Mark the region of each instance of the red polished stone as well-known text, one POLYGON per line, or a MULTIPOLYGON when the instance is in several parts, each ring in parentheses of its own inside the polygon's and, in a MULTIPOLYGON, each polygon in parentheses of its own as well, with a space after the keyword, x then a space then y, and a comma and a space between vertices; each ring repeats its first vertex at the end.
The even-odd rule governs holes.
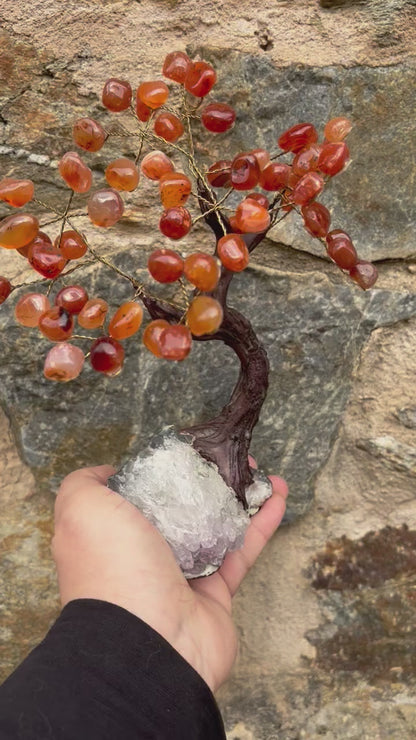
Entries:
POLYGON ((92 182, 92 172, 82 160, 77 152, 67 152, 61 159, 58 165, 58 168, 61 176, 68 186, 77 193, 85 193, 90 189, 92 182))
POLYGON ((318 134, 314 126, 310 123, 301 123, 293 126, 282 133, 278 140, 278 144, 281 149, 285 151, 290 151, 296 153, 318 140, 318 134))
POLYGON ((161 355, 164 359, 175 361, 182 361, 188 356, 192 345, 192 336, 189 328, 183 325, 170 325, 161 331, 158 341, 161 355))
POLYGON ((167 112, 162 112, 156 118, 154 124, 154 130, 155 134, 161 137, 166 141, 172 143, 176 142, 184 133, 184 128, 181 120, 174 114, 167 112))
POLYGON ((12 290, 12 286, 10 282, 6 277, 0 276, 0 304, 4 303, 10 294, 12 290))
POLYGON ((231 106, 221 103, 210 103, 201 111, 201 122, 208 131, 215 133, 223 133, 229 130, 234 124, 236 117, 236 112, 231 106))
POLYGON ((182 276, 184 267, 183 259, 178 253, 173 250, 167 249, 160 249, 154 251, 150 256, 148 260, 148 268, 149 272, 154 279, 161 283, 169 283, 174 282, 182 276))
POLYGON ((249 253, 246 245, 242 237, 238 234, 227 234, 218 240, 217 249, 218 255, 225 268, 235 272, 239 272, 245 269, 249 263, 249 253))
POLYGON ((87 151, 94 152, 99 151, 102 147, 107 137, 106 133, 100 123, 90 118, 81 118, 76 121, 73 127, 72 133, 74 142, 81 148, 87 151))
POLYGON ((179 51, 168 53, 165 59, 162 72, 164 76, 183 85, 187 74, 193 63, 186 53, 179 51))
POLYGON ((161 176, 159 183, 160 195, 162 204, 166 209, 172 207, 181 206, 185 204, 191 192, 192 185, 190 180, 185 174, 177 172, 169 172, 161 176))
POLYGON ((231 179, 232 187, 237 190, 249 190, 257 185, 259 179, 260 171, 257 159, 251 153, 241 153, 234 158, 231 167, 231 179))
POLYGON ((108 303, 104 300, 100 298, 95 298, 87 301, 78 316, 78 323, 82 328, 89 329, 93 329, 103 326, 108 310, 108 303))
POLYGON ((59 249, 53 245, 48 236, 42 232, 40 232, 30 245, 28 252, 28 260, 32 267, 44 277, 48 279, 53 279, 60 275, 66 265, 67 260, 59 249))
POLYGON ((125 339, 135 334, 139 329, 141 325, 143 317, 143 310, 140 304, 135 301, 129 301, 122 304, 118 309, 110 321, 108 331, 110 336, 118 340, 125 339))
POLYGON ((124 204, 119 194, 115 190, 109 189, 105 189, 94 192, 89 198, 87 207, 89 217, 93 224, 102 227, 110 227, 117 223, 122 216, 124 211, 124 204))
POLYGON ((147 81, 140 84, 137 90, 137 96, 142 102, 144 104, 153 110, 158 108, 166 102, 169 96, 169 87, 162 81, 158 80, 156 81, 147 81))
POLYGON ((200 98, 204 97, 209 93, 216 82, 217 78, 215 71, 211 65, 203 61, 199 61, 191 64, 187 72, 184 83, 186 90, 193 95, 200 98))
POLYGON ((249 151, 256 159, 258 163, 260 170, 264 169, 268 165, 270 161, 270 154, 268 151, 261 148, 256 149, 249 151))
POLYGON ((63 256, 68 260, 73 260, 81 258, 87 252, 87 245, 79 233, 73 230, 69 230, 63 232, 61 237, 57 236, 54 243, 55 247, 59 248, 63 256))
POLYGON ((320 153, 322 149, 322 145, 316 144, 312 144, 312 145, 302 150, 297 154, 296 154, 292 163, 292 170, 297 176, 301 177, 309 171, 314 171, 318 169, 318 161, 320 153))
POLYGON ((127 158, 123 157, 112 161, 107 167, 105 171, 105 176, 110 187, 120 191, 131 191, 135 190, 139 182, 139 170, 133 161, 127 158))
POLYGON ((184 262, 184 274, 188 281, 197 288, 202 291, 207 292, 214 290, 218 283, 220 275, 220 267, 216 258, 210 255, 201 252, 197 252, 187 256, 184 262))
POLYGON ((39 224, 37 218, 29 214, 21 213, 17 213, 4 218, 0 223, 0 246, 9 249, 18 249, 23 247, 30 243, 35 237, 39 230, 39 224))
POLYGON ((329 142, 339 142, 343 140, 350 132, 352 128, 352 124, 350 120, 344 117, 336 117, 327 122, 324 129, 324 135, 325 139, 329 142))
POLYGON ((163 212, 159 224, 160 231, 166 236, 172 239, 182 239, 190 230, 192 223, 191 215, 187 209, 183 207, 172 207, 163 212))
POLYGON ((42 334, 52 341, 58 342, 67 340, 73 332, 73 328, 74 324, 72 316, 68 313, 60 306, 54 306, 41 315, 38 323, 38 327, 42 334))
POLYGON ((316 197, 324 188, 324 182, 321 176, 314 172, 309 172, 300 179, 295 186, 292 192, 292 201, 298 205, 305 205, 316 197))
POLYGON ((46 295, 35 293, 29 293, 22 296, 17 303, 14 311, 17 322, 24 326, 32 328, 37 326, 39 321, 40 316, 50 309, 50 302, 46 295))
POLYGON ((132 90, 130 84, 126 81, 120 80, 116 78, 110 78, 105 83, 102 94, 102 101, 104 106, 112 112, 120 112, 129 108, 132 97, 132 90))
POLYGON ((345 142, 340 142, 338 143, 327 143, 322 146, 318 161, 318 169, 324 174, 331 176, 338 174, 345 166, 346 163, 349 158, 349 150, 345 142))
POLYGON ((146 177, 152 180, 159 180, 163 175, 174 171, 174 165, 168 156, 159 150, 154 150, 145 155, 141 163, 141 171, 146 177))
POLYGON ((358 263, 358 256, 352 241, 348 234, 340 229, 329 232, 326 237, 327 249, 328 254, 331 258, 341 269, 350 270, 358 263))
POLYGON ((252 192, 246 196, 246 199, 250 199, 255 201, 260 204, 263 208, 268 209, 270 204, 268 199, 264 194, 256 192, 252 192))
POLYGON ((151 322, 145 327, 143 334, 143 343, 149 351, 150 351, 157 357, 162 357, 159 341, 161 334, 165 328, 169 327, 169 323, 165 320, 159 319, 151 322))
POLYGON ((261 204, 250 198, 246 198, 237 207, 235 215, 235 221, 240 231, 244 233, 257 233, 265 231, 270 225, 270 216, 268 212, 261 204))
POLYGON ((328 232, 331 220, 330 214, 327 208, 322 204, 317 202, 313 202, 302 207, 301 211, 304 221, 305 229, 314 237, 322 238, 326 236, 328 232))
POLYGON ((200 295, 193 299, 186 315, 186 321, 191 333, 195 336, 202 336, 206 334, 211 334, 217 331, 221 325, 223 318, 223 310, 219 302, 215 299, 209 296, 204 295, 200 295))
POLYGON ((378 276, 378 271, 373 263, 362 260, 360 260, 349 272, 351 278, 364 290, 371 288, 377 280, 378 276))
POLYGON ((44 368, 44 374, 47 379, 62 382, 67 382, 78 377, 83 367, 85 358, 82 350, 74 345, 65 342, 61 342, 50 349, 45 359, 44 368))
POLYGON ((3 178, 0 182, 0 200, 5 202, 14 207, 20 207, 32 200, 34 193, 34 183, 30 180, 7 178, 3 178))
POLYGON ((277 191, 282 189, 287 186, 291 169, 289 165, 283 163, 271 162, 261 170, 259 180, 259 185, 264 189, 268 191, 277 191))
POLYGON ((138 118, 141 122, 147 122, 150 118, 152 114, 152 109, 147 106, 136 96, 136 114, 138 118))
POLYGON ((231 170, 232 160, 221 160, 211 165, 207 173, 208 182, 214 187, 223 188, 221 187, 228 188, 232 186, 231 179, 231 170))
POLYGON ((106 375, 111 376, 117 375, 122 369, 124 361, 124 348, 117 340, 107 336, 98 338, 91 346, 90 351, 90 362, 93 369, 106 375))
POLYGON ((68 313, 72 315, 79 314, 87 302, 88 300, 88 295, 86 291, 82 286, 76 285, 62 287, 55 297, 55 305, 60 306, 68 313))

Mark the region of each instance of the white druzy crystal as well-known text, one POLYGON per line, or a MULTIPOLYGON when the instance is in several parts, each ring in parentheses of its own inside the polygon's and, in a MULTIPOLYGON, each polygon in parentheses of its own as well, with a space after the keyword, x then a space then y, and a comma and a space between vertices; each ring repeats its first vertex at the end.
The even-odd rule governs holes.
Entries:
MULTIPOLYGON (((228 551, 237 549, 242 546, 249 521, 249 516, 237 499, 233 490, 227 486, 215 465, 204 460, 189 442, 169 431, 161 435, 154 446, 149 448, 135 459, 126 463, 118 473, 109 480, 109 486, 139 508, 146 517, 163 535, 171 547, 177 561, 187 578, 209 575, 219 567, 228 551)), ((270 494, 270 485, 256 482, 256 503, 266 499, 270 494), (258 489, 259 484, 263 489, 263 497, 258 489)))

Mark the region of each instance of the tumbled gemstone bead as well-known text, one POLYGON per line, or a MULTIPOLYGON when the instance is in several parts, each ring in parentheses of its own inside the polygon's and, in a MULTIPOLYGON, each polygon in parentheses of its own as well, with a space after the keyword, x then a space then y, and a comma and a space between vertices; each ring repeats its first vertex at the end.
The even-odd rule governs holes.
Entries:
POLYGON ((322 145, 316 144, 312 144, 312 145, 302 150, 296 154, 292 163, 292 170, 297 176, 301 177, 308 172, 318 170, 318 161, 320 153, 322 149, 322 145))
POLYGON ((153 110, 158 108, 167 101, 169 94, 169 87, 162 81, 150 81, 141 83, 137 90, 137 96, 142 102, 144 104, 153 110))
POLYGON ((228 219, 231 230, 232 233, 236 234, 240 234, 242 233, 237 224, 235 214, 229 216, 228 219))
POLYGON ((112 226, 119 221, 123 214, 124 210, 124 205, 119 193, 111 189, 104 189, 95 192, 89 199, 87 207, 89 217, 93 224, 106 228, 112 226))
POLYGON ((232 186, 231 179, 231 170, 232 160, 221 160, 211 165, 207 173, 208 182, 214 187, 222 188, 220 187, 228 188, 232 186))
POLYGON ((329 228, 331 219, 329 211, 323 204, 317 202, 313 202, 302 207, 301 211, 304 221, 304 227, 314 237, 322 238, 327 235, 329 228))
POLYGON ((328 143, 323 145, 318 160, 318 169, 323 173, 330 176, 333 176, 339 173, 344 167, 349 157, 349 150, 345 142, 340 142, 338 143, 328 143))
POLYGON ((154 279, 161 283, 172 283, 179 279, 183 273, 184 265, 182 257, 176 252, 170 249, 158 249, 151 254, 148 260, 148 268, 149 272, 154 279))
POLYGON ((135 334, 139 329, 141 325, 143 317, 143 310, 140 304, 135 301, 129 301, 122 304, 117 310, 109 322, 108 332, 110 336, 118 340, 125 339, 135 334))
POLYGON ((100 327, 104 324, 105 318, 108 311, 108 303, 102 299, 96 298, 87 301, 78 316, 78 323, 82 328, 89 329, 94 329, 100 327))
POLYGON ((146 154, 141 163, 141 171, 146 177, 152 180, 159 180, 163 175, 174 171, 174 167, 173 163, 168 156, 161 151, 155 150, 146 154))
POLYGON ((291 170, 289 165, 282 163, 274 162, 270 162, 260 171, 259 186, 268 191, 277 191, 282 189, 287 186, 290 173, 291 170))
POLYGON ((221 103, 210 103, 201 111, 201 122, 208 131, 215 133, 222 133, 228 131, 234 124, 236 117, 236 112, 231 106, 221 103))
POLYGON ((0 276, 0 304, 4 303, 4 302, 8 297, 10 294, 12 290, 12 286, 10 282, 6 277, 0 276))
POLYGON ((327 122, 324 129, 324 135, 325 139, 329 142, 339 142, 343 140, 350 132, 352 128, 352 124, 350 120, 344 117, 336 117, 327 122))
POLYGON ((159 229, 164 235, 172 239, 179 239, 184 237, 190 230, 192 223, 191 215, 187 209, 183 207, 173 207, 164 211, 159 222, 159 229))
POLYGON ((259 180, 260 170, 257 160, 251 153, 241 153, 234 158, 231 167, 231 179, 232 187, 237 190, 248 190, 256 186, 259 180))
POLYGON ((132 97, 132 90, 130 84, 126 81, 121 80, 114 78, 110 78, 105 83, 102 94, 102 101, 104 106, 112 112, 120 112, 126 110, 130 105, 132 97))
POLYGON ((161 137, 168 142, 173 143, 179 139, 184 133, 184 128, 180 119, 172 113, 164 112, 157 116, 154 122, 154 131, 156 135, 161 137))
POLYGON ((25 246, 33 240, 38 232, 39 228, 39 224, 37 218, 29 214, 17 213, 4 218, 0 223, 0 246, 9 249, 17 249, 25 246))
POLYGON ((256 149, 249 151, 256 159, 258 163, 260 171, 268 165, 270 161, 270 154, 268 151, 261 148, 256 149))
POLYGON ((145 327, 143 334, 143 343, 149 351, 150 351, 157 357, 162 357, 159 342, 162 331, 170 325, 165 319, 158 319, 151 322, 145 327))
POLYGON ((211 334, 218 330, 223 320, 223 310, 219 302, 215 299, 209 296, 201 295, 193 299, 186 315, 186 321, 191 333, 195 336, 202 336, 206 334, 211 334))
POLYGON ((192 337, 189 328, 183 325, 168 325, 161 333, 159 339, 159 345, 161 356, 165 359, 175 361, 182 361, 188 356, 192 345, 192 337))
POLYGON ((102 147, 107 137, 102 125, 93 119, 85 117, 77 120, 73 127, 72 133, 74 142, 81 148, 87 151, 94 152, 99 151, 102 147))
POLYGON ((67 340, 73 332, 73 325, 74 325, 72 316, 68 313, 60 306, 54 306, 41 315, 39 319, 38 327, 42 334, 52 341, 58 342, 67 340))
POLYGON ((284 151, 290 151, 296 153, 318 140, 318 134, 314 126, 310 123, 301 123, 293 126, 282 133, 278 140, 278 146, 284 151))
POLYGON ((184 274, 188 281, 197 288, 202 291, 207 292, 214 290, 218 283, 220 275, 220 267, 216 258, 210 255, 200 252, 196 252, 187 256, 184 262, 184 274))
POLYGON ((107 167, 105 171, 105 176, 110 187, 120 191, 133 191, 137 186, 139 182, 139 170, 133 161, 127 158, 122 157, 111 162, 107 167))
POLYGON ((187 54, 181 51, 176 51, 168 54, 165 58, 162 71, 164 76, 178 83, 183 84, 189 69, 191 67, 192 63, 187 54))
POLYGON ((227 234, 219 239, 217 246, 218 255, 225 268, 235 272, 239 272, 245 269, 249 263, 249 253, 246 245, 242 237, 237 234, 227 234))
POLYGON ((47 235, 40 231, 39 234, 33 241, 30 246, 28 256, 28 260, 32 267, 45 278, 49 279, 53 279, 60 275, 66 265, 67 261, 60 250, 54 246, 47 235))
POLYGON ((304 205, 315 198, 324 188, 324 182, 321 176, 314 172, 309 172, 301 178, 295 186, 292 192, 292 201, 298 205, 304 205))
POLYGON ((107 336, 98 338, 91 346, 90 351, 90 362, 94 370, 109 376, 115 376, 121 371, 124 361, 124 348, 117 340, 107 336))
POLYGON ((54 243, 57 248, 59 248, 63 256, 68 260, 73 260, 81 258, 87 252, 87 245, 79 233, 73 230, 69 230, 62 233, 61 237, 57 236, 54 243))
POLYGON ((300 176, 293 171, 292 166, 290 166, 290 171, 287 186, 292 189, 296 186, 300 179, 300 176))
POLYGON ((360 260, 349 272, 351 278, 364 290, 371 288, 377 280, 378 276, 378 272, 374 264, 368 261, 360 260))
POLYGON ((67 152, 61 159, 58 165, 58 168, 61 176, 68 186, 77 193, 85 193, 90 189, 92 182, 92 172, 82 160, 77 152, 67 152))
POLYGON ((270 225, 270 216, 267 210, 253 199, 246 198, 237 207, 235 215, 235 221, 239 229, 244 233, 257 233, 265 231, 270 225))
POLYGON ((39 321, 40 316, 50 309, 50 302, 46 295, 35 293, 27 293, 20 298, 15 307, 14 311, 17 322, 24 326, 33 328, 37 326, 39 321))
POLYGON ((255 201, 260 204, 263 208, 268 209, 270 204, 268 199, 264 194, 256 192, 252 192, 254 193, 249 193, 246 197, 246 199, 250 199, 255 201))
POLYGON ((82 286, 75 285, 63 287, 57 294, 55 298, 55 305, 60 306, 68 313, 72 315, 79 314, 82 309, 88 301, 88 295, 86 291, 82 286))
POLYGON ((45 359, 44 368, 44 375, 47 379, 62 382, 67 382, 78 377, 83 367, 85 358, 82 350, 74 345, 65 342, 61 342, 50 349, 45 359))
POLYGON ((184 83, 186 90, 193 95, 201 98, 206 96, 210 91, 216 82, 217 78, 215 71, 211 65, 203 61, 191 63, 191 64, 187 72, 184 83))
POLYGON ((164 207, 167 208, 184 205, 188 199, 191 192, 191 181, 185 174, 176 172, 169 172, 161 176, 160 181, 160 193, 161 201, 164 207))
POLYGON ((32 200, 34 193, 34 183, 30 180, 22 180, 11 178, 3 178, 0 182, 0 200, 5 202, 14 207, 20 207, 32 200))
POLYGON ((147 122, 150 118, 152 114, 152 109, 147 106, 136 96, 136 114, 138 118, 141 122, 147 122))
POLYGON ((326 237, 328 256, 342 269, 350 270, 357 264, 358 256, 351 239, 347 233, 338 229, 328 233, 326 237))

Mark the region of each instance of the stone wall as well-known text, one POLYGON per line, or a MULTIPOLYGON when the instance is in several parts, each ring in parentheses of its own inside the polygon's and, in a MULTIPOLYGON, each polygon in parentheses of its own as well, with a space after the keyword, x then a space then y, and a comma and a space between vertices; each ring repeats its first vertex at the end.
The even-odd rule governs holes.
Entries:
MULTIPOLYGON (((234 674, 219 696, 230 740, 367 739, 411 740, 416 734, 415 690, 416 506, 414 502, 416 466, 415 352, 416 348, 416 264, 414 162, 416 11, 414 0, 267 0, 258 8, 245 0, 209 0, 76 1, 34 0, 30 12, 22 1, 1 6, 0 99, 0 174, 33 177, 40 198, 55 207, 66 197, 56 175, 56 159, 67 149, 72 120, 87 113, 106 122, 98 94, 107 76, 128 77, 134 85, 155 75, 166 52, 180 47, 214 62, 219 73, 218 98, 235 104, 240 116, 232 137, 207 141, 212 154, 271 144, 286 125, 310 119, 320 126, 333 115, 347 114, 353 121, 351 165, 333 184, 323 200, 333 212, 334 225, 350 232, 361 255, 376 261, 381 275, 376 289, 365 294, 343 277, 299 227, 296 218, 284 221, 255 255, 251 267, 235 281, 231 299, 248 313, 270 353, 271 389, 253 439, 253 451, 265 471, 282 473, 291 485, 287 521, 244 584, 234 604, 241 648, 234 674)), ((237 370, 229 351, 198 345, 185 365, 166 367, 130 341, 124 373, 111 381, 86 371, 80 380, 66 386, 48 383, 41 376, 44 341, 16 326, 8 303, 0 308, 0 401, 7 415, 1 418, 1 496, 3 515, 0 525, 1 653, 0 673, 4 676, 41 637, 57 610, 56 588, 49 550, 53 496, 61 476, 82 464, 119 461, 142 445, 163 423, 185 424, 210 415, 227 400, 237 370)), ((157 232, 158 214, 150 185, 128 199, 127 215, 117 229, 94 237, 96 247, 119 264, 140 275, 148 253, 165 242, 157 232)), ((84 284, 116 305, 129 296, 112 275, 94 267, 87 269, 84 284)), ((17 280, 33 279, 19 255, 0 254, 0 272, 17 280)), ((97 181, 111 155, 121 150, 113 145, 90 157, 97 181)), ((210 246, 210 237, 201 227, 184 242, 183 250, 210 246)), ((197 150, 202 159, 207 154, 201 139, 197 150)), ((130 143, 122 142, 122 151, 133 154, 130 143)))

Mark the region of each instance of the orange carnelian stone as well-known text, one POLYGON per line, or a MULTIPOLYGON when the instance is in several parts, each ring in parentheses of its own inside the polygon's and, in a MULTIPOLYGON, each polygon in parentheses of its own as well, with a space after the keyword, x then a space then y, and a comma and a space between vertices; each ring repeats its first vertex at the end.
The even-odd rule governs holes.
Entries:
POLYGON ((162 357, 159 343, 160 335, 165 328, 169 327, 169 323, 163 319, 159 319, 153 321, 145 327, 143 334, 143 343, 149 351, 150 351, 157 357, 162 357))
POLYGON ((318 169, 318 161, 320 153, 322 149, 322 145, 316 144, 312 144, 312 145, 300 151, 295 157, 292 163, 292 170, 297 176, 301 177, 308 172, 318 169))
POLYGON ((192 338, 190 330, 185 325, 168 325, 161 333, 159 339, 159 345, 161 356, 165 359, 176 361, 182 361, 188 356, 192 345, 192 338))
POLYGON ((305 229, 314 237, 322 238, 327 235, 329 228, 331 219, 329 211, 323 204, 317 202, 313 202, 302 207, 301 211, 304 221, 305 229))
POLYGON ((132 97, 132 90, 130 84, 126 81, 121 80, 114 78, 110 78, 105 83, 102 94, 102 101, 104 106, 112 112, 120 112, 126 110, 130 105, 132 97))
POLYGON ((37 218, 29 214, 19 213, 7 217, 0 222, 0 246, 9 249, 17 249, 25 246, 31 242, 35 237, 39 230, 39 224, 37 218))
POLYGON ((351 278, 364 290, 371 288, 377 280, 378 276, 378 272, 374 264, 368 261, 360 260, 349 272, 351 278))
POLYGON ((191 213, 185 208, 180 206, 171 208, 164 211, 159 222, 159 229, 164 235, 172 239, 179 239, 184 237, 190 230, 192 223, 191 213))
POLYGON ((176 252, 170 249, 161 249, 153 251, 148 260, 148 268, 149 272, 154 279, 161 283, 172 283, 179 279, 183 273, 184 265, 182 257, 176 252))
POLYGON ((32 328, 37 326, 39 321, 40 316, 50 309, 50 302, 46 295, 36 293, 29 293, 22 296, 17 303, 14 311, 16 319, 21 325, 32 328))
POLYGON ((30 180, 20 180, 12 178, 5 178, 0 181, 0 200, 5 202, 14 207, 20 207, 24 205, 32 199, 34 194, 34 183, 30 180))
POLYGON ((246 197, 237 207, 235 215, 235 222, 242 233, 257 233, 265 231, 270 225, 270 216, 268 212, 264 207, 254 200, 246 197))
POLYGON ((59 248, 63 256, 68 260, 73 260, 81 258, 87 252, 87 245, 79 233, 73 230, 63 231, 61 236, 56 238, 54 243, 57 248, 59 248))
POLYGON ((222 188, 223 187, 232 187, 231 176, 231 170, 232 160, 221 160, 211 165, 207 173, 208 182, 214 187, 222 188))
POLYGON ((292 199, 295 204, 300 205, 304 205, 315 198, 323 189, 324 185, 324 181, 321 176, 314 172, 309 172, 300 179, 295 186, 292 192, 292 199))
POLYGON ((28 253, 28 260, 32 267, 44 277, 48 279, 53 279, 60 275, 66 265, 67 261, 60 250, 53 245, 49 237, 41 231, 30 245, 28 253))
POLYGON ((136 114, 138 118, 141 122, 147 122, 150 118, 152 114, 152 109, 147 106, 136 96, 136 114))
POLYGON ((184 275, 190 283, 200 290, 205 292, 209 292, 214 290, 218 283, 220 275, 220 268, 217 259, 210 255, 201 252, 197 252, 186 257, 184 264, 184 275))
POLYGON ((181 84, 183 84, 187 74, 192 64, 192 62, 186 53, 179 51, 172 52, 167 55, 164 61, 162 73, 165 77, 181 84))
POLYGON ((130 337, 138 331, 141 325, 143 317, 143 310, 140 304, 134 301, 130 301, 122 304, 117 310, 110 321, 108 329, 109 335, 115 339, 120 340, 130 337))
POLYGON ((100 123, 90 118, 81 118, 76 121, 73 127, 72 133, 74 142, 81 148, 87 151, 95 152, 101 149, 107 137, 106 133, 100 123))
POLYGON ((108 306, 107 302, 99 298, 95 298, 87 301, 78 316, 78 324, 85 329, 94 329, 100 327, 104 324, 105 318, 108 311, 108 306))
POLYGON ((217 249, 218 255, 223 265, 228 269, 235 272, 239 272, 245 269, 249 263, 249 253, 243 238, 238 234, 227 234, 218 240, 217 249))
POLYGON ((57 294, 55 298, 55 305, 60 306, 71 315, 79 314, 82 309, 88 301, 88 295, 86 291, 82 286, 76 285, 63 287, 57 294))
POLYGON ((107 167, 105 171, 105 176, 107 181, 110 186, 117 190, 124 191, 133 191, 137 186, 139 182, 139 171, 134 162, 127 158, 122 157, 111 162, 107 167))
POLYGON ((137 96, 142 102, 144 104, 153 110, 158 108, 167 101, 169 94, 169 87, 162 81, 150 81, 141 83, 137 90, 137 96))
POLYGON ((8 297, 10 294, 12 290, 12 286, 10 282, 6 277, 0 276, 0 304, 4 303, 4 302, 8 297))
POLYGON ((236 112, 231 106, 221 103, 211 103, 203 109, 201 116, 201 121, 204 127, 209 131, 215 133, 222 133, 228 131, 234 124, 236 117, 236 112))
POLYGON ((261 148, 260 148, 249 151, 256 159, 258 163, 260 170, 264 169, 270 161, 270 154, 268 151, 261 148))
POLYGON ((250 153, 241 153, 234 158, 231 167, 231 183, 233 188, 237 190, 248 190, 256 186, 259 180, 260 171, 257 159, 250 153))
POLYGON ((143 159, 141 163, 141 171, 146 177, 152 180, 159 180, 163 175, 174 171, 174 165, 168 156, 161 151, 155 150, 148 153, 143 159))
POLYGON ((177 172, 168 172, 160 177, 160 195, 163 206, 167 208, 184 205, 188 199, 191 192, 191 181, 185 174, 177 172))
POLYGON ((277 162, 270 162, 260 171, 259 186, 268 191, 275 191, 280 190, 287 186, 291 170, 289 165, 277 162))
POLYGON ((215 71, 211 65, 203 61, 199 61, 191 64, 187 72, 184 83, 186 90, 194 96, 202 98, 208 94, 216 82, 217 78, 215 71))
POLYGON ((350 132, 352 128, 352 124, 350 120, 344 117, 336 117, 327 122, 324 129, 324 135, 325 139, 329 142, 339 142, 343 140, 350 132))
POLYGON ((80 157, 77 152, 67 152, 61 159, 58 165, 58 168, 61 176, 69 187, 77 193, 85 193, 90 189, 92 182, 92 173, 89 167, 87 167, 80 157))
POLYGON ((209 296, 204 295, 200 295, 193 300, 187 312, 186 317, 187 324, 192 334, 196 336, 202 336, 206 334, 211 334, 218 330, 223 320, 223 310, 219 302, 215 299, 209 296))
POLYGON ((247 195, 245 199, 250 199, 255 201, 260 204, 263 208, 268 209, 270 204, 268 199, 264 194, 256 192, 254 192, 247 195))
POLYGON ((318 169, 323 173, 330 176, 333 176, 339 173, 344 167, 349 157, 349 150, 345 142, 339 142, 337 143, 327 143, 322 146, 318 161, 318 169))
POLYGON ((124 204, 119 194, 115 190, 109 189, 104 189, 95 192, 88 200, 87 208, 89 217, 93 224, 105 228, 113 226, 122 217, 124 210, 124 204))
POLYGON ((60 306, 54 306, 41 315, 38 323, 38 327, 42 334, 52 341, 58 342, 67 340, 73 332, 73 328, 74 324, 72 316, 68 313, 60 306))
POLYGON ((94 370, 110 376, 118 375, 122 369, 124 361, 124 348, 118 341, 111 337, 105 336, 97 339, 92 345, 90 349, 90 362, 94 370))
POLYGON ((164 112, 157 116, 154 123, 154 128, 155 134, 161 137, 168 142, 173 143, 183 135, 184 131, 183 125, 180 119, 172 113, 164 112))
POLYGON ((85 358, 83 352, 80 348, 66 342, 62 342, 52 347, 49 351, 45 359, 44 368, 44 375, 47 379, 62 382, 67 382, 76 378, 80 373, 83 367, 85 358))
POLYGON ((285 151, 290 151, 296 153, 302 149, 314 143, 318 140, 318 134, 314 126, 310 123, 300 123, 290 128, 281 134, 278 140, 278 144, 281 149, 285 151))
POLYGON ((337 229, 328 233, 326 237, 328 256, 342 269, 350 270, 358 263, 358 256, 351 239, 347 233, 341 230, 337 229))

